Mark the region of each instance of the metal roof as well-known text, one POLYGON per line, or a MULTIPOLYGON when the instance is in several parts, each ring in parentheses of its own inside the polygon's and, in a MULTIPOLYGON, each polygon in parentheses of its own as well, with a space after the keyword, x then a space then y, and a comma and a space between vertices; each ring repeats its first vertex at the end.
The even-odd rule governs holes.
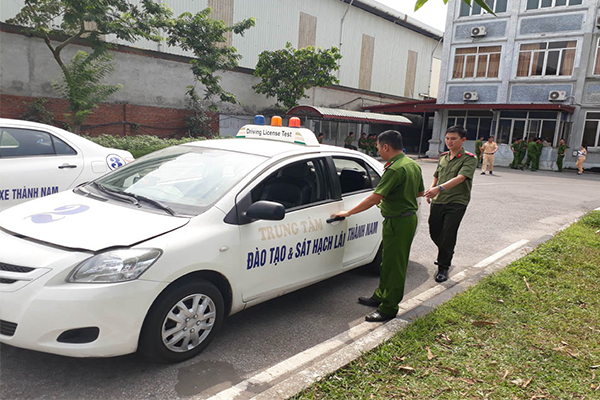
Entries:
POLYGON ((288 110, 287 115, 292 116, 307 116, 331 121, 348 122, 354 122, 373 123, 397 125, 411 125, 412 123, 408 118, 397 115, 389 115, 377 113, 354 111, 339 109, 320 107, 301 105, 288 110))
POLYGON ((457 103, 437 104, 435 99, 431 99, 418 102, 399 103, 373 106, 361 107, 364 109, 369 109, 387 112, 406 113, 414 113, 431 112, 442 109, 457 110, 476 110, 480 109, 487 110, 536 110, 559 111, 564 111, 573 114, 576 109, 571 105, 567 105, 559 103, 467 103, 457 103))

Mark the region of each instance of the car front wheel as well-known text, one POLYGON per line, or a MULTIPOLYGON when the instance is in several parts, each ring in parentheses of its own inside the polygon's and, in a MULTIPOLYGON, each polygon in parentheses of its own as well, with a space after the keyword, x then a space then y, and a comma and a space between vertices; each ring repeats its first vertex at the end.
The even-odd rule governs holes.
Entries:
POLYGON ((155 301, 148 314, 144 323, 140 337, 139 352, 152 362, 180 362, 193 357, 200 353, 210 342, 219 329, 224 318, 224 302, 220 291, 211 283, 207 281, 191 281, 168 289, 155 301))

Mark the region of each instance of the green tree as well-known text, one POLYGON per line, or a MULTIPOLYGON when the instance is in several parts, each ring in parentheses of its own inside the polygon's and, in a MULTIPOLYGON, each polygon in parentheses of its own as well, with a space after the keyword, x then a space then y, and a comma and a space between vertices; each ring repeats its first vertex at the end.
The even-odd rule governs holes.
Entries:
POLYGON ((135 5, 126 0, 24 0, 24 6, 16 16, 6 22, 25 27, 27 33, 42 38, 61 69, 63 76, 62 82, 54 85, 69 102, 70 117, 73 129, 77 134, 85 117, 91 113, 97 102, 105 99, 117 90, 119 86, 109 86, 100 84, 100 80, 112 70, 111 57, 106 53, 111 45, 103 40, 103 36, 111 34, 124 41, 132 42, 142 38, 153 41, 160 41, 159 28, 169 25, 172 20, 172 10, 165 5, 160 5, 151 0, 141 0, 140 5, 135 5), (78 52, 74 59, 70 62, 64 60, 63 51, 70 44, 83 41, 92 48, 92 53, 78 52))
POLYGON ((323 49, 310 46, 295 50, 288 41, 284 49, 273 51, 265 51, 260 54, 255 70, 254 75, 261 78, 261 82, 252 87, 258 93, 264 94, 268 97, 277 97, 278 107, 282 104, 287 108, 291 108, 297 105, 299 100, 306 97, 305 92, 308 88, 328 86, 339 83, 339 80, 331 73, 339 69, 338 60, 342 58, 338 48, 323 49))
MULTIPOLYGON (((472 6, 472 1, 481 6, 481 8, 494 15, 496 14, 493 11, 488 5, 485 0, 461 0, 470 6, 472 6)), ((417 0, 414 11, 415 10, 416 11, 424 5, 429 0, 417 0)), ((444 4, 447 4, 448 0, 443 0, 444 4)))
POLYGON ((195 57, 191 62, 191 68, 196 80, 202 83, 205 87, 204 99, 208 100, 216 96, 223 102, 236 103, 235 95, 225 91, 220 85, 221 76, 214 75, 216 71, 232 69, 238 66, 238 61, 241 57, 235 47, 226 45, 227 40, 226 33, 232 32, 243 36, 246 30, 255 25, 255 18, 249 18, 228 27, 222 20, 215 20, 210 18, 211 8, 207 8, 195 14, 184 13, 174 20, 168 30, 168 36, 167 43, 172 46, 178 46, 184 50, 193 52, 195 57))
POLYGON ((123 85, 106 85, 101 83, 110 73, 114 71, 114 67, 110 54, 103 52, 89 54, 83 51, 78 51, 72 61, 65 65, 66 74, 64 74, 62 81, 53 83, 53 88, 69 101, 69 105, 68 109, 70 112, 67 116, 74 132, 80 134, 80 129, 87 116, 92 113, 97 104, 104 101, 120 89, 123 85))

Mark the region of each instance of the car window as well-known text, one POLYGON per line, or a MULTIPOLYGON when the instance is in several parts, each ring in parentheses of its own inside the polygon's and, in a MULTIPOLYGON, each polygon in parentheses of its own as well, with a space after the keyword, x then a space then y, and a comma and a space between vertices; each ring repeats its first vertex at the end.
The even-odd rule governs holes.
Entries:
POLYGON ((340 183, 342 194, 346 194, 361 191, 370 190, 376 187, 379 182, 380 178, 379 174, 371 167, 359 160, 347 158, 338 158, 334 157, 334 162, 340 183))
POLYGON ((51 155, 55 154, 54 148, 52 142, 51 136, 45 132, 35 130, 12 128, 0 128, 0 157, 17 157, 28 156, 51 155))
POLYGON ((54 148, 57 155, 76 155, 77 153, 76 151, 62 140, 55 136, 51 136, 54 144, 54 148))
POLYGON ((273 201, 282 204, 287 209, 304 206, 332 199, 331 188, 325 184, 324 173, 324 161, 321 159, 315 159, 298 162, 285 166, 268 177, 252 190, 251 194, 252 202, 263 200, 273 201))
POLYGON ((112 172, 95 181, 113 191, 128 193, 145 197, 166 204, 180 214, 197 215, 204 211, 231 189, 234 185, 266 159, 265 157, 229 151, 210 149, 192 146, 177 146, 155 152, 143 157, 112 172))

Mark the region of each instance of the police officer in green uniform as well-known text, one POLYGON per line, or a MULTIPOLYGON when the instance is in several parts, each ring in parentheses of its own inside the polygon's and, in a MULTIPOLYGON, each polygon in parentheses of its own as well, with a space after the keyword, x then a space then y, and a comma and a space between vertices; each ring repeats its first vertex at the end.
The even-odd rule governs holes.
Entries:
POLYGON ((348 136, 347 137, 344 141, 344 147, 347 148, 355 150, 357 150, 357 147, 352 144, 354 140, 354 132, 349 132, 348 136))
POLYGON ((560 139, 559 143, 558 150, 557 162, 558 172, 562 172, 563 170, 563 161, 565 154, 565 153, 568 148, 568 145, 567 147, 564 139, 560 139))
POLYGON ((443 282, 447 280, 457 238, 457 232, 470 200, 473 176, 477 166, 476 155, 466 152, 462 146, 466 139, 467 132, 462 126, 456 125, 447 129, 445 137, 445 143, 449 151, 440 156, 431 186, 424 194, 428 201, 432 203, 430 212, 429 223, 430 236, 438 248, 438 253, 436 263, 439 271, 435 277, 435 282, 443 282))
POLYGON ((399 309, 398 305, 403 297, 407 266, 409 258, 410 249, 417 227, 417 213, 418 206, 417 197, 423 196, 424 188, 421 169, 418 164, 403 153, 403 143, 401 134, 397 131, 389 130, 380 134, 377 139, 377 148, 380 155, 386 162, 385 171, 379 183, 373 193, 351 210, 339 212, 331 217, 348 217, 366 210, 373 206, 378 205, 384 218, 382 235, 383 239, 382 261, 380 271, 380 284, 371 297, 359 297, 359 303, 369 306, 378 307, 377 310, 367 315, 365 319, 370 322, 386 321, 395 317, 399 309))
MULTIPOLYGON (((541 138, 536 138, 534 142, 532 142, 533 148, 532 146, 533 151, 531 165, 531 171, 537 171, 539 168, 539 164, 543 146, 542 143, 541 138)), ((528 146, 528 150, 529 152, 529 148, 528 146)))
POLYGON ((520 156, 522 152, 522 138, 518 138, 511 146, 511 149, 513 153, 513 160, 510 165, 510 169, 515 169, 519 168, 520 164, 520 156))
POLYGON ((533 165, 533 159, 534 161, 536 150, 537 152, 535 140, 534 138, 529 138, 529 140, 527 144, 527 156, 525 164, 526 167, 530 168, 530 165, 533 165))
POLYGON ((481 137, 475 141, 475 151, 478 163, 478 166, 480 162, 481 164, 481 148, 483 144, 483 137, 481 137))
POLYGON ((361 136, 358 141, 358 147, 366 154, 368 154, 368 149, 369 145, 366 133, 362 133, 361 136))

